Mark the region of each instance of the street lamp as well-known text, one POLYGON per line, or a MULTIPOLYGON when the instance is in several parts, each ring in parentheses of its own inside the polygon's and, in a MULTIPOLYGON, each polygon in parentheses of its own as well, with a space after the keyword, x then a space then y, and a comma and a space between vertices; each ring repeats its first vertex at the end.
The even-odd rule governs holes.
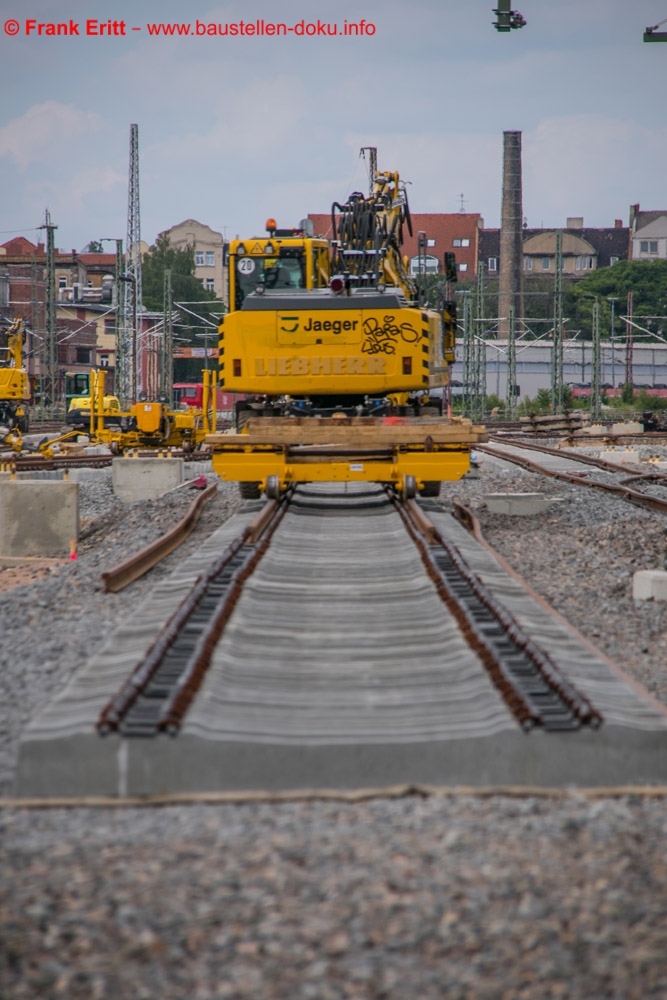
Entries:
POLYGON ((610 331, 611 353, 611 367, 612 387, 615 389, 615 324, 615 304, 618 300, 618 297, 607 296, 607 300, 611 305, 611 322, 610 331))

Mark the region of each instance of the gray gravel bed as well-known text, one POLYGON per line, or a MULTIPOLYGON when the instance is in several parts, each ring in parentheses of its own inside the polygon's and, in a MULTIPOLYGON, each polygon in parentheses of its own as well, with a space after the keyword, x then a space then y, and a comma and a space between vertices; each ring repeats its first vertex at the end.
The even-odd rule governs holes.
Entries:
MULTIPOLYGON (((173 566, 197 548, 241 503, 236 486, 219 483, 218 494, 205 505, 195 530, 183 545, 147 575, 116 595, 102 592, 101 574, 160 537, 183 517, 196 495, 194 489, 182 488, 155 500, 123 504, 114 497, 110 474, 80 484, 81 529, 77 560, 57 566, 45 577, 0 594, 0 794, 9 794, 21 728, 67 681, 152 587, 156 580, 171 572, 173 566)), ((209 480, 219 482, 214 475, 209 480)))
POLYGON ((667 603, 633 601, 632 580, 635 570, 665 568, 667 516, 644 510, 604 492, 568 484, 511 467, 501 473, 495 470, 482 472, 482 477, 443 487, 442 501, 445 506, 450 495, 467 504, 478 516, 485 537, 550 604, 661 701, 667 705, 667 603), (495 492, 540 492, 548 496, 562 498, 562 502, 540 515, 532 517, 490 515, 483 496, 495 492))
POLYGON ((0 996, 14 1000, 66 997, 70 1000, 166 1000, 236 998, 259 1000, 327 1000, 375 998, 379 1000, 542 1000, 546 998, 639 1000, 667 995, 665 936, 667 928, 666 803, 631 797, 593 801, 460 797, 423 799, 416 796, 358 804, 314 802, 112 811, 2 812, 4 866, 0 878, 0 924, 4 939, 0 969, 0 996))
MULTIPOLYGON (((556 799, 464 796, 378 799, 364 803, 304 802, 107 810, 0 810, 0 1000, 150 1000, 154 999, 353 1000, 546 1000, 638 1000, 667 997, 667 863, 667 800, 629 796, 591 800, 579 795, 556 799)), ((548 600, 666 702, 663 606, 632 602, 631 575, 636 568, 662 567, 665 519, 603 494, 510 470, 444 487, 443 504, 455 495, 476 510, 488 538, 548 600), (541 491, 566 501, 538 518, 497 517, 485 511, 484 493, 505 491, 541 491)), ((169 517, 161 502, 129 507, 118 525, 98 485, 81 507, 96 513, 77 561, 44 580, 0 596, 2 671, 3 720, 14 741, 22 723, 64 682, 104 631, 142 597, 149 579, 114 597, 95 590, 100 571, 130 543, 139 547, 168 525, 152 518, 177 519, 192 498, 171 494, 169 517)), ((225 517, 237 503, 233 489, 215 498, 225 517)), ((14 751, 4 742, 4 775, 11 772, 14 751)))

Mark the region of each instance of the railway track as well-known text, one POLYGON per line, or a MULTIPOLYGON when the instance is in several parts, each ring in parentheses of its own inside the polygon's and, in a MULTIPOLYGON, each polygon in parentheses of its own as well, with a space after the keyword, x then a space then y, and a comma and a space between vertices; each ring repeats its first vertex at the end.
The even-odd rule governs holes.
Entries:
MULTIPOLYGON (((413 502, 404 503, 377 487, 369 486, 362 489, 329 493, 316 488, 299 488, 269 508, 260 531, 254 523, 219 557, 208 571, 199 578, 119 692, 106 705, 97 723, 102 734, 118 731, 124 736, 152 736, 162 731, 176 735, 211 663, 213 651, 250 575, 256 570, 273 539, 278 547, 282 544, 281 525, 285 520, 288 538, 293 530, 292 558, 315 567, 324 564, 330 544, 327 528, 333 517, 340 523, 354 517, 372 541, 378 519, 396 535, 405 530, 404 546, 417 547, 426 575, 488 673, 490 679, 523 729, 572 730, 584 725, 600 726, 601 716, 561 673, 547 653, 531 640, 513 616, 496 599, 470 569, 454 545, 444 539, 413 502), (317 524, 317 531, 299 530, 317 524)), ((266 601, 266 618, 272 619, 271 600, 266 601)), ((423 586, 419 573, 415 567, 414 581, 423 586)), ((369 569, 373 570, 372 556, 369 551, 369 569)), ((438 622, 431 620, 427 627, 434 628, 438 622)))
POLYGON ((667 713, 637 690, 601 654, 535 598, 481 543, 435 501, 402 501, 373 484, 310 484, 266 505, 250 501, 156 587, 70 683, 27 727, 21 739, 17 783, 18 795, 144 795, 224 791, 387 787, 401 783, 553 785, 667 779, 667 713))
POLYGON ((620 469, 618 465, 589 456, 564 453, 560 450, 538 445, 532 442, 500 441, 493 439, 492 443, 476 446, 478 451, 519 466, 528 471, 573 484, 614 494, 636 505, 667 515, 667 497, 631 488, 629 482, 639 483, 645 486, 657 485, 658 489, 667 489, 667 475, 642 471, 628 477, 628 468, 620 469), (607 474, 607 478, 596 478, 576 469, 577 465, 593 466, 600 471, 607 474), (527 456, 524 452, 539 452, 549 460, 556 458, 558 463, 545 464, 527 456))
MULTIPOLYGON (((23 454, 19 455, 12 452, 0 453, 0 466, 3 471, 14 471, 18 472, 35 471, 51 471, 60 469, 79 468, 97 468, 110 466, 115 456, 111 453, 99 455, 62 453, 50 459, 38 454, 32 455, 23 454)), ((142 450, 140 455, 146 458, 166 454, 170 457, 194 460, 205 460, 211 458, 208 453, 188 452, 178 449, 171 449, 167 452, 142 450)))

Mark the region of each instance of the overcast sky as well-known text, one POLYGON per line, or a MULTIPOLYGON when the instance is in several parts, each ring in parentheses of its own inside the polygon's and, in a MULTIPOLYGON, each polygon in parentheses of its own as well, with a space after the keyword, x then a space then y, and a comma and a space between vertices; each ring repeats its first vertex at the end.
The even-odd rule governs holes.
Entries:
POLYGON ((309 212, 322 212, 368 182, 359 147, 377 145, 380 169, 397 169, 408 182, 412 212, 458 212, 481 212, 488 227, 500 224, 502 130, 522 130, 524 211, 529 226, 563 226, 567 216, 583 216, 586 226, 609 226, 619 217, 627 224, 629 204, 639 202, 644 210, 667 208, 667 44, 644 44, 643 29, 667 17, 667 0, 516 0, 528 23, 523 29, 500 35, 492 26, 494 0, 247 0, 218 4, 193 0, 0 0, 0 243, 17 231, 35 240, 47 206, 56 225, 58 247, 80 249, 91 239, 126 236, 129 125, 139 123, 142 237, 151 243, 158 232, 192 216, 229 236, 260 234, 269 215, 281 226, 294 225, 309 212), (265 37, 150 37, 146 24, 164 22, 216 24, 262 19, 292 27, 319 20, 328 26, 363 19, 376 30, 361 37, 265 37), (25 35, 28 18, 40 23, 78 23, 79 37, 25 35), (126 37, 85 36, 87 19, 126 21, 126 37), (18 21, 18 34, 6 34, 10 19, 18 21))

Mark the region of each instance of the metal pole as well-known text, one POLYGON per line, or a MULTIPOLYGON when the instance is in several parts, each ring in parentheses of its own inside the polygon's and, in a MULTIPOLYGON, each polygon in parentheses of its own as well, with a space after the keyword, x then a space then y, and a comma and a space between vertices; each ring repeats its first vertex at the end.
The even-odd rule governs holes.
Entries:
POLYGON ((486 391, 486 351, 485 328, 485 263, 479 262, 476 292, 476 312, 477 322, 474 326, 476 333, 476 359, 475 372, 476 394, 478 402, 478 419, 483 419, 486 391))
POLYGON ((118 279, 123 270, 123 239, 116 239, 116 272, 116 303, 114 329, 115 357, 114 388, 115 393, 122 396, 121 387, 122 382, 121 371, 123 360, 123 345, 122 341, 123 333, 124 299, 126 291, 125 284, 118 279))
POLYGON ((614 297, 607 297, 607 299, 611 305, 611 327, 610 332, 611 354, 611 369, 612 387, 615 388, 615 308, 615 304, 618 299, 614 297))
POLYGON ((554 413, 562 413, 564 396, 563 377, 563 299, 562 276, 562 231, 556 231, 555 256, 554 302, 553 338, 551 384, 552 404, 554 413))
POLYGON ((472 416, 473 406, 474 355, 474 335, 471 320, 471 305, 469 292, 463 292, 463 323, 464 339, 463 374, 463 408, 465 416, 472 416))
POLYGON ((167 399, 169 406, 173 406, 173 306, 171 276, 171 268, 166 268, 164 274, 163 299, 163 339, 160 370, 160 393, 167 399))
POLYGON ((633 334, 632 330, 633 300, 633 292, 629 291, 627 295, 626 341, 626 361, 625 384, 633 386, 634 382, 633 367, 633 334))
POLYGON ((123 319, 125 312, 125 299, 126 291, 125 282, 122 277, 124 269, 123 248, 123 240, 115 238, 101 238, 99 242, 115 242, 116 247, 115 280, 116 295, 115 308, 114 337, 115 346, 114 385, 113 390, 125 406, 128 394, 125 390, 125 378, 127 350, 125 348, 123 338, 123 319))
POLYGON ((369 165, 368 169, 369 177, 369 196, 372 196, 377 172, 377 147, 362 147, 360 153, 365 157, 365 153, 369 152, 369 165))
POLYGON ((141 239, 140 216, 139 169, 138 125, 132 124, 130 128, 130 141, 127 230, 126 251, 126 271, 132 282, 132 299, 129 303, 126 297, 124 323, 125 328, 133 325, 130 339, 131 347, 129 381, 131 388, 132 402, 136 402, 137 388, 146 389, 151 394, 152 387, 148 375, 144 349, 144 339, 138 335, 137 324, 138 316, 142 310, 141 239))
POLYGON ((45 224, 40 227, 47 230, 46 260, 45 317, 45 334, 43 346, 42 395, 42 406, 46 409, 46 404, 48 399, 51 410, 51 415, 55 417, 56 407, 57 377, 56 369, 57 359, 57 307, 55 281, 55 247, 54 232, 57 227, 51 223, 50 214, 47 208, 45 215, 45 224))
POLYGON ((137 403, 139 381, 138 380, 139 371, 137 350, 138 338, 137 322, 138 314, 137 305, 136 278, 132 275, 133 299, 133 314, 132 337, 132 357, 133 361, 132 370, 132 401, 137 403))
POLYGON ((599 309, 599 299, 595 295, 593 303, 592 326, 592 367, 590 407, 592 420, 599 421, 601 416, 601 389, 600 391, 601 375, 600 338, 599 309))
POLYGON ((426 266, 426 233, 423 231, 418 231, 418 301, 420 306, 424 306, 425 296, 426 266))
POLYGON ((516 347, 515 314, 514 306, 510 305, 509 309, 508 324, 507 370, 506 400, 507 404, 507 415, 510 419, 514 419, 516 407, 516 347))

